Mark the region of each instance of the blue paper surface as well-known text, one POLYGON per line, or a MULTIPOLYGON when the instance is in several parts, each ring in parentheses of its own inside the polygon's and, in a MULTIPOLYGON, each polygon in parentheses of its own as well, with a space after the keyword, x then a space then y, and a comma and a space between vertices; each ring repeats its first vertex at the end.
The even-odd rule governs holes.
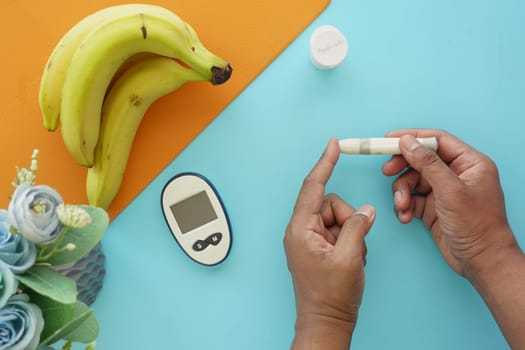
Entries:
MULTIPOLYGON (((292 339, 295 315, 293 291, 281 240, 303 178, 317 160, 330 137, 381 137, 388 131, 406 127, 426 127, 446 129, 490 156, 498 164, 506 196, 509 219, 520 243, 525 243, 521 203, 525 190, 522 185, 523 109, 525 73, 525 2, 518 0, 438 0, 381 0, 363 1, 333 0, 327 9, 220 115, 113 221, 103 241, 107 270, 104 286, 94 306, 101 326, 99 349, 287 349, 292 339), (231 221, 233 238, 231 254, 219 267, 204 267, 190 260, 177 245, 164 221, 160 206, 160 193, 165 183, 175 174, 187 171, 199 172, 209 178, 221 196, 231 221), (309 36, 318 25, 331 24, 340 29, 349 41, 349 56, 339 68, 329 71, 316 70, 309 61, 309 36)), ((503 349, 508 348, 486 306, 468 282, 451 271, 441 257, 424 226, 417 221, 404 226, 397 221, 392 210, 391 180, 379 171, 387 156, 342 156, 327 187, 356 207, 369 202, 377 208, 377 219, 367 239, 368 251, 365 293, 352 349, 503 349)))

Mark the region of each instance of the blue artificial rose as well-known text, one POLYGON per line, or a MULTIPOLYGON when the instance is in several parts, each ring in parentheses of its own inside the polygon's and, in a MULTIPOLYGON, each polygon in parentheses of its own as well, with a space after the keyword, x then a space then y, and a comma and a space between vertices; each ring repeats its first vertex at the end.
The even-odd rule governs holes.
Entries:
POLYGON ((63 226, 55 212, 57 206, 63 203, 61 196, 53 189, 45 185, 32 186, 24 183, 17 187, 8 208, 8 215, 9 223, 28 239, 38 244, 50 243, 57 239, 60 232, 63 226))
POLYGON ((29 298, 25 295, 14 295, 0 311, 0 350, 35 350, 39 344, 40 336, 44 326, 44 322, 41 310, 35 305, 28 302, 29 298))
POLYGON ((35 244, 27 239, 23 236, 15 234, 10 234, 9 229, 10 225, 8 221, 8 215, 6 210, 0 210, 0 260, 7 264, 14 273, 19 274, 23 273, 33 265, 36 260, 37 250, 35 244))
POLYGON ((0 260, 0 309, 4 306, 10 297, 16 292, 18 285, 18 281, 15 277, 9 266, 0 260))

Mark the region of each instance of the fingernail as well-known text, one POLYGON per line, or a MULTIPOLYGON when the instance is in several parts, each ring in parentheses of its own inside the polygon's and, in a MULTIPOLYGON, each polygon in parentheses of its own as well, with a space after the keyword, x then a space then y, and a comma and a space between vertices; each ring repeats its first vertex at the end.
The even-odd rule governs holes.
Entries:
POLYGON ((375 212, 373 207, 366 205, 362 207, 355 213, 357 214, 361 214, 366 216, 370 218, 373 217, 374 213, 375 212))
POLYGON ((396 190, 394 193, 394 200, 395 204, 399 204, 401 202, 402 198, 402 192, 400 190, 396 190))
POLYGON ((420 145, 420 144, 415 137, 411 136, 409 138, 410 141, 408 145, 408 149, 409 151, 413 151, 417 149, 420 145))
POLYGON ((400 211, 398 214, 398 220, 402 223, 407 223, 411 220, 408 219, 410 212, 407 210, 403 210, 405 211, 400 211))

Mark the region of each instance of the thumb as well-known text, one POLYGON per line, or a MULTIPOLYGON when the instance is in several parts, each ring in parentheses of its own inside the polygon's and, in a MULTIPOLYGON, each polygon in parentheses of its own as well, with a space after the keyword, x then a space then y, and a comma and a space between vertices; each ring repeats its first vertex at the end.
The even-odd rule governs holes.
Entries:
POLYGON ((372 206, 366 205, 358 210, 344 222, 335 245, 334 252, 336 254, 343 254, 349 256, 363 255, 363 244, 365 236, 369 231, 375 219, 375 210, 372 206))
POLYGON ((420 144, 414 136, 410 135, 406 135, 401 137, 399 144, 403 156, 410 166, 420 173, 423 178, 428 182, 434 191, 439 191, 440 188, 454 186, 459 183, 457 176, 443 161, 437 154, 437 153, 420 144))

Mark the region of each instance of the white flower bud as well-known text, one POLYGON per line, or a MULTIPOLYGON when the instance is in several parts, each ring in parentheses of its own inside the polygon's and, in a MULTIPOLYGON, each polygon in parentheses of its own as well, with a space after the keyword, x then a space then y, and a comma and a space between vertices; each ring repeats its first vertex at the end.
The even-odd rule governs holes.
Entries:
POLYGON ((56 207, 56 213, 60 221, 66 226, 74 228, 82 228, 90 224, 92 220, 88 212, 78 206, 74 205, 68 205, 62 204, 56 207))
POLYGON ((31 172, 35 173, 37 171, 38 167, 38 163, 36 159, 34 159, 31 161, 30 168, 31 172))
POLYGON ((18 169, 20 168, 16 167, 16 177, 13 183, 14 186, 16 187, 21 184, 25 183, 31 185, 35 183, 36 174, 36 170, 37 166, 32 164, 35 161, 32 161, 31 168, 31 170, 27 170, 26 168, 18 169))

